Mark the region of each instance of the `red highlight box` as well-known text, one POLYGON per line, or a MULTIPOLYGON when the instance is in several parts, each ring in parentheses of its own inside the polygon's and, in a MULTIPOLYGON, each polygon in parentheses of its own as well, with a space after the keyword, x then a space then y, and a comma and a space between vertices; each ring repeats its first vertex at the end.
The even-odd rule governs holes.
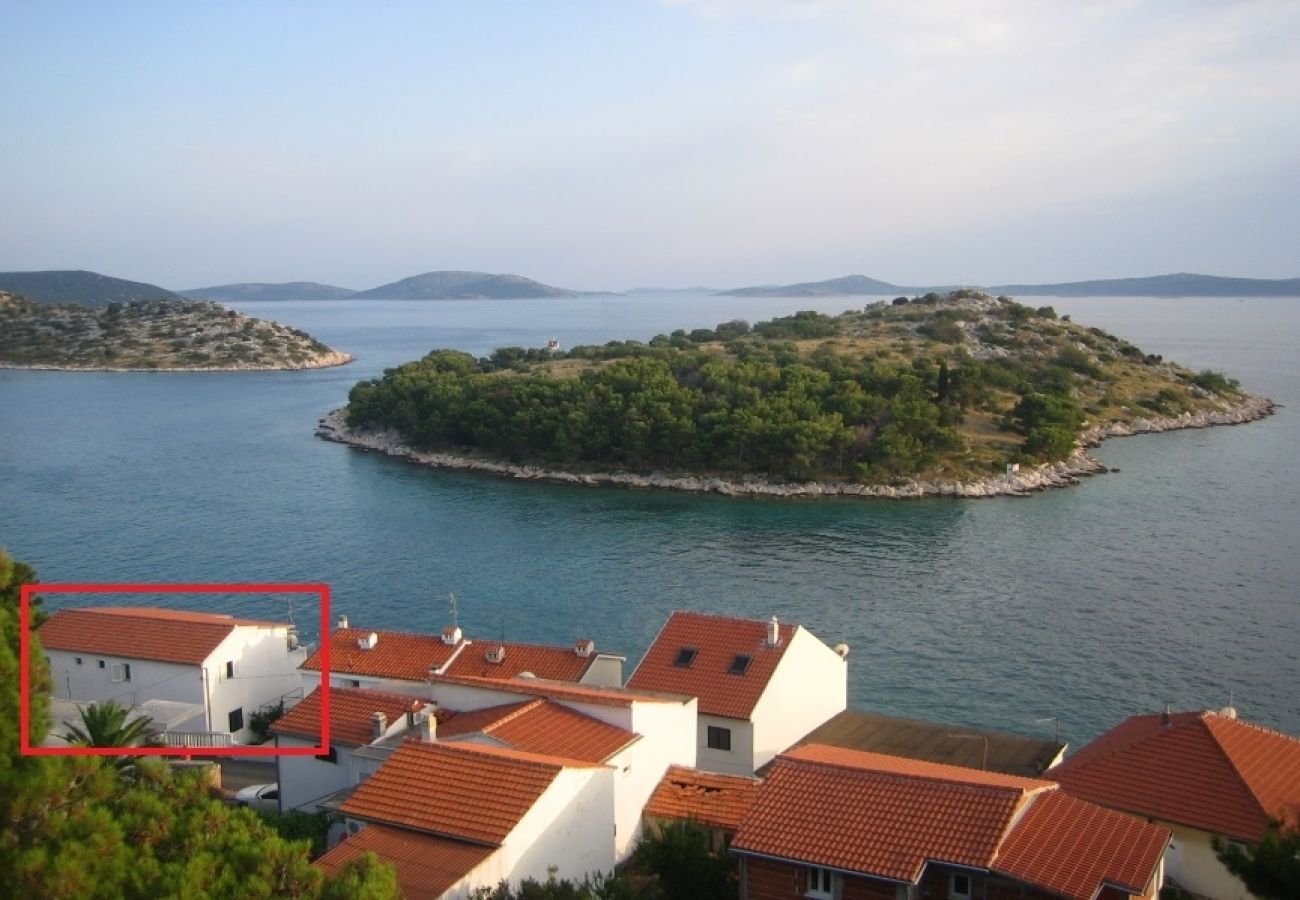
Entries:
POLYGON ((147 756, 174 757, 215 756, 314 756, 329 754, 329 715, 330 589, 328 584, 292 583, 205 583, 187 584, 165 583, 80 583, 26 585, 20 585, 20 714, 20 754, 27 756, 147 756), (37 593, 137 594, 143 593, 296 593, 316 595, 320 599, 321 657, 320 697, 321 715, 320 746, 284 748, 263 746, 196 748, 147 747, 117 748, 32 746, 30 740, 30 599, 37 593))

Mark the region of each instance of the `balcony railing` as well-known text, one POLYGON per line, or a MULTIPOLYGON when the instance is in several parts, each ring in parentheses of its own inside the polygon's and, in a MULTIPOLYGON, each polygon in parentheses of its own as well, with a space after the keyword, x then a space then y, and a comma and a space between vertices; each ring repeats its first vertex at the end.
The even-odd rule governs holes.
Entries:
POLYGON ((207 748, 230 747, 234 746, 234 740, 229 732, 191 732, 169 731, 160 735, 165 746, 176 748, 207 748))

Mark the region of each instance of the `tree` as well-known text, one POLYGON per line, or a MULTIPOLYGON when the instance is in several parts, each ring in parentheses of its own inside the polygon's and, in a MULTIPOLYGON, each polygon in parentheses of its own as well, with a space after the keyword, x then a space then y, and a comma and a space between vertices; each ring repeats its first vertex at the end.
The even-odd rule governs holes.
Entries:
POLYGON ((738 897, 739 872, 737 859, 726 851, 716 852, 711 849, 709 829, 696 821, 679 821, 648 830, 637 846, 634 859, 637 865, 658 878, 665 900, 694 900, 698 898, 725 899, 738 897))
POLYGON ((1212 840, 1216 855, 1227 869, 1243 881, 1252 894, 1258 897, 1279 900, 1300 897, 1300 827, 1289 826, 1273 821, 1264 836, 1257 844, 1247 846, 1225 841, 1217 836, 1212 840))
POLYGON ((81 726, 66 722, 62 723, 69 729, 62 737, 71 745, 89 747, 133 747, 143 745, 148 735, 152 720, 146 716, 140 716, 128 722, 129 708, 121 706, 114 699, 100 703, 92 703, 85 707, 79 707, 81 726))

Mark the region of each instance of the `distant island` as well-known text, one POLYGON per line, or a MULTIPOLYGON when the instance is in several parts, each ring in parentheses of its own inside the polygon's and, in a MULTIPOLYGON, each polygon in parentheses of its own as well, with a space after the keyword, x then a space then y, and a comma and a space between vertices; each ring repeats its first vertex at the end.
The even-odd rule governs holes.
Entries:
POLYGON ((273 322, 249 317, 210 302, 179 299, 115 302, 99 309, 77 304, 43 305, 7 291, 0 291, 0 367, 78 370, 201 370, 205 371, 305 369, 341 365, 351 361, 350 355, 336 351, 297 329, 273 322))
POLYGON ((105 307, 112 303, 186 299, 179 294, 153 284, 125 280, 83 270, 49 270, 40 271, 0 273, 0 290, 21 295, 32 301, 45 304, 72 303, 95 307, 105 307))
POLYGON ((752 325, 739 319, 708 328, 554 352, 539 348, 503 348, 479 360, 460 351, 440 350, 353 386, 347 407, 322 420, 319 435, 436 466, 476 470, 514 477, 750 495, 977 496, 1025 493, 1105 470, 1084 448, 1112 435, 1246 422, 1271 413, 1271 401, 1249 395, 1221 372, 1188 370, 1098 329, 1076 324, 1052 310, 968 290, 881 302, 833 318, 810 310, 752 325))
MULTIPOLYGON (((966 286, 994 293, 1021 296, 1061 296, 1244 297, 1300 296, 1300 278, 1279 279, 1232 278, 1217 276, 1180 273, 1160 276, 1056 283, 966 286)), ((961 289, 961 285, 903 286, 859 275, 851 275, 817 282, 805 282, 785 285, 745 287, 719 292, 720 296, 771 297, 883 296, 893 294, 921 294, 961 289)))
POLYGON ((347 299, 358 293, 350 289, 312 282, 288 282, 284 283, 237 283, 185 290, 181 292, 186 298, 230 302, 248 301, 252 302, 298 300, 324 300, 347 299))
POLYGON ((414 276, 352 295, 356 299, 398 299, 421 300, 561 298, 577 297, 577 292, 551 286, 517 275, 504 275, 464 271, 434 271, 414 276))

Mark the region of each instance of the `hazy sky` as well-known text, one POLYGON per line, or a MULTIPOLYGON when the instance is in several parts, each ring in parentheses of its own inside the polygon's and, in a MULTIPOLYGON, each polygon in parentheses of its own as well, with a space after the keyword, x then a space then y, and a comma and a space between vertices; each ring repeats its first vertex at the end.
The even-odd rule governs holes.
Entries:
POLYGON ((181 288, 233 281, 318 280, 360 289, 426 270, 449 268, 512 272, 579 289, 750 284, 820 279, 855 272, 903 283, 1061 280, 1187 271, 1267 277, 1300 276, 1300 2, 979 0, 723 0, 473 3, 10 2, 0 24, 0 269, 81 268, 181 288))

